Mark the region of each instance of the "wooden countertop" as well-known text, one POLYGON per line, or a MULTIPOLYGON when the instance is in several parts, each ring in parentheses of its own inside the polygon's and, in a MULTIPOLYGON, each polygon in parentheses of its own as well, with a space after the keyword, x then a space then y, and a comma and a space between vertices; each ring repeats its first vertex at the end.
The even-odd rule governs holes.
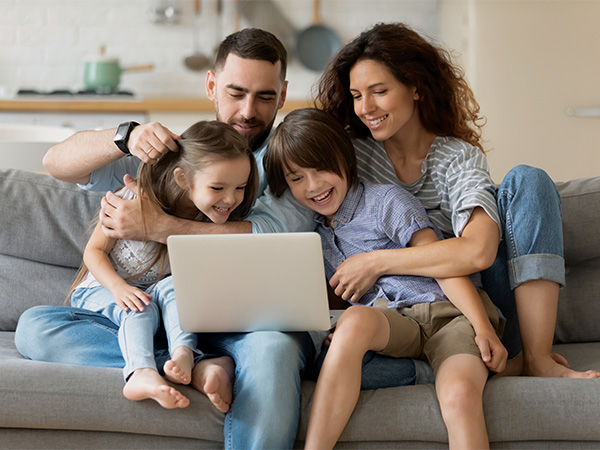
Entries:
MULTIPOLYGON (((23 97, 16 99, 0 99, 0 111, 11 112, 70 112, 91 113, 95 112, 114 113, 130 113, 171 112, 175 113, 198 112, 214 112, 213 102, 206 98, 173 98, 151 97, 138 99, 134 98, 104 99, 91 98, 73 99, 67 97, 57 98, 36 97, 32 98, 23 97)), ((305 100, 287 100, 282 111, 289 111, 300 108, 310 106, 310 102, 305 100)))

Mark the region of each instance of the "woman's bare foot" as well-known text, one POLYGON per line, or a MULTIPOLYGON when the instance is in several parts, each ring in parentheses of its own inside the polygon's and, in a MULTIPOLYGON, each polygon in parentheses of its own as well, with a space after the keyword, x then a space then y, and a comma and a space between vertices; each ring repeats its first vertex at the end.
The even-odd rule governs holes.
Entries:
POLYGON ((193 352, 190 348, 183 346, 176 348, 173 353, 172 358, 165 363, 164 368, 165 375, 168 380, 174 383, 188 385, 192 379, 191 377, 194 364, 193 352))
POLYGON ((523 375, 527 376, 546 377, 577 378, 584 378, 589 379, 596 378, 600 378, 600 372, 593 370, 589 370, 584 372, 576 371, 568 367, 564 358, 557 354, 551 354, 550 357, 526 358, 523 365, 523 375))
POLYGON ((204 393, 219 411, 225 413, 229 410, 232 400, 232 390, 235 366, 233 359, 227 356, 222 357, 202 360, 193 368, 191 385, 200 392, 204 393))
POLYGON ((188 398, 184 396, 178 391, 167 384, 157 371, 153 369, 146 368, 137 370, 131 375, 124 388, 123 393, 125 397, 131 400, 138 401, 146 399, 152 399, 159 403, 162 407, 169 409, 178 408, 184 408, 188 406, 190 402, 188 398))

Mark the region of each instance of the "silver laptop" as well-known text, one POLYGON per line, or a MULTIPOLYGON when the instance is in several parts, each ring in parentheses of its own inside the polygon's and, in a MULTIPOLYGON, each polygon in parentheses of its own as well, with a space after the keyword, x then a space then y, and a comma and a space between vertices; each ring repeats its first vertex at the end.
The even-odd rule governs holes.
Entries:
POLYGON ((316 232, 302 233, 234 234, 222 235, 175 235, 168 238, 167 243, 178 311, 181 327, 184 331, 197 332, 242 332, 266 330, 275 331, 295 331, 328 330, 331 326, 320 236, 316 232))

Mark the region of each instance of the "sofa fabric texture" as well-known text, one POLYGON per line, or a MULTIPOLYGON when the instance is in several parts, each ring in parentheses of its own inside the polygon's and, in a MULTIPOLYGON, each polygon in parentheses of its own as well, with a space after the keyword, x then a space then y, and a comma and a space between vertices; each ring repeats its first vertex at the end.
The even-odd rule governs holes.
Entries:
MULTIPOLYGON (((29 307, 42 304, 62 304, 81 261, 83 249, 91 230, 89 225, 97 213, 102 195, 83 191, 75 185, 58 181, 47 175, 6 169, 0 171, 0 402, 0 448, 150 448, 223 448, 223 414, 219 413, 202 394, 186 386, 180 388, 191 400, 190 407, 179 410, 165 410, 153 401, 131 402, 122 396, 123 382, 120 369, 74 366, 25 360, 14 347, 14 331, 20 314, 29 307)), ((600 380, 578 380, 508 377, 489 380, 484 393, 485 414, 492 448, 600 448, 600 380)), ((565 356, 574 369, 600 369, 600 234, 595 231, 600 218, 600 177, 557 183, 562 198, 567 286, 561 290, 554 350, 565 356)), ((350 449, 381 448, 447 448, 447 437, 433 385, 418 385, 362 392, 357 407, 336 448, 350 449)), ((301 418, 296 446, 302 448, 314 386, 312 381, 302 383, 301 418)))

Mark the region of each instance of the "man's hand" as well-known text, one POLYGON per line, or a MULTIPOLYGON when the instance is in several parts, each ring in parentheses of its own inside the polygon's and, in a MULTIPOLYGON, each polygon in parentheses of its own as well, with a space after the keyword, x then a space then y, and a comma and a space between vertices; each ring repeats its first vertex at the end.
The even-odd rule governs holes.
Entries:
POLYGON ((106 196, 101 200, 101 210, 99 214, 99 221, 106 236, 115 239, 126 239, 143 241, 148 240, 152 240, 152 226, 158 223, 160 217, 166 215, 159 206, 141 196, 140 198, 136 181, 131 176, 125 175, 124 180, 126 188, 133 192, 138 198, 134 200, 125 200, 111 192, 107 192, 106 196), (140 208, 140 202, 143 202, 143 210, 144 216, 142 219, 142 212, 140 208))
POLYGON ((156 163, 160 157, 170 151, 178 151, 179 149, 176 140, 181 137, 173 133, 161 124, 156 122, 136 126, 131 133, 128 142, 128 147, 131 154, 137 157, 143 162, 151 165, 156 163))
POLYGON ((475 341, 480 350, 482 359, 487 368, 492 371, 497 373, 501 372, 505 369, 508 353, 498 337, 492 329, 491 332, 477 333, 475 337, 475 341))
POLYGON ((376 269, 375 260, 375 252, 363 253, 352 256, 344 261, 337 267, 336 272, 330 280, 330 286, 333 288, 336 295, 347 301, 356 302, 362 297, 367 290, 373 286, 376 281, 380 276, 376 269))

